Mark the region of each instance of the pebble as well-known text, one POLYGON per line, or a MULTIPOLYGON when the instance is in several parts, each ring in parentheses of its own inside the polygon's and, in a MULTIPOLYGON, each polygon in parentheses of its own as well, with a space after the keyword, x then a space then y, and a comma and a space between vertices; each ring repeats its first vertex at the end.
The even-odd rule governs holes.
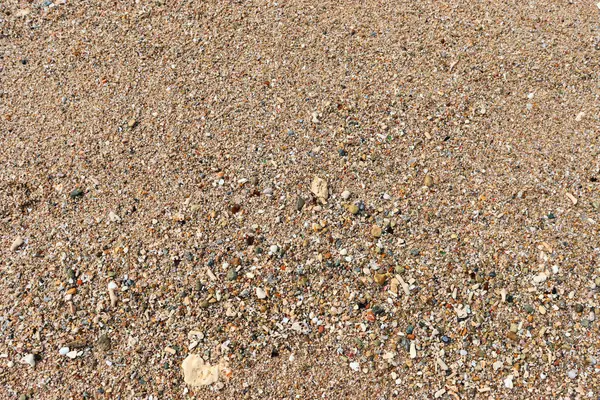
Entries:
POLYGON ((115 213, 112 211, 110 211, 108 217, 109 215, 109 220, 112 222, 118 223, 121 222, 121 218, 115 213))
POLYGON ((71 359, 75 359, 77 356, 77 351, 75 350, 73 350, 69 352, 66 355, 67 357, 71 359))
POLYGON ((181 366, 183 373, 185 383, 191 386, 202 386, 209 385, 218 381, 219 377, 220 368, 217 364, 215 367, 205 363, 201 356, 194 354, 189 354, 184 360, 181 366))
POLYGON ((504 379, 504 386, 507 388, 511 389, 514 387, 513 384, 513 375, 508 375, 507 378, 504 379))
POLYGON ((379 273, 375 273, 373 277, 374 281, 381 286, 385 285, 387 278, 387 274, 379 273))
POLYGON ((351 362, 349 365, 352 370, 356 372, 360 371, 360 364, 357 362, 351 362))
POLYGON ((11 252, 12 251, 16 251, 19 247, 23 245, 24 241, 22 237, 19 236, 15 238, 10 247, 11 252))
POLYGON ((68 354, 70 350, 69 347, 63 347, 59 349, 59 354, 65 356, 63 355, 67 355, 67 352, 68 354))
POLYGON ((80 188, 76 188, 70 193, 70 197, 74 199, 77 198, 82 197, 84 193, 84 191, 80 188))
POLYGON ((377 225, 373 225, 370 232, 372 237, 375 238, 380 238, 382 235, 382 228, 377 225))
POLYGON ((434 185, 434 181, 432 176, 430 175, 426 175, 423 182, 426 187, 432 187, 434 185))
POLYGON ((115 282, 111 281, 108 285, 109 298, 110 298, 112 308, 113 307, 115 307, 118 300, 117 296, 115 292, 115 291, 117 288, 118 287, 115 282))
POLYGON ((416 345, 414 341, 411 341, 410 346, 409 355, 410 353, 410 358, 413 359, 417 357, 417 354, 416 345))
POLYGON ((256 294, 259 299, 265 299, 267 296, 266 291, 263 289, 259 287, 257 287, 256 290, 256 294))
POLYGON ((577 378, 578 374, 579 373, 575 370, 571 370, 569 371, 568 372, 568 376, 570 379, 574 379, 577 378))
POLYGON ((298 197, 296 203, 296 209, 297 211, 301 211, 303 208, 305 204, 305 200, 301 197, 298 197))
POLYGON ((327 181, 315 175, 312 182, 310 187, 311 191, 317 198, 317 199, 323 203, 325 203, 328 198, 329 194, 329 190, 327 181))
POLYGON ((341 194, 341 198, 344 200, 348 200, 350 198, 351 194, 348 190, 344 190, 341 194))
POLYGON ((348 213, 349 212, 354 215, 358 214, 359 212, 360 211, 358 206, 354 204, 351 204, 347 206, 348 213))
POLYGON ((227 274, 227 279, 231 281, 232 281, 236 280, 238 275, 237 271, 233 268, 230 268, 227 274))
POLYGON ((95 348, 101 351, 105 352, 110 350, 111 346, 111 340, 107 334, 102 334, 97 340, 95 344, 95 348))
POLYGON ((23 357, 22 362, 27 364, 31 366, 33 369, 36 365, 36 362, 35 355, 30 353, 28 354, 27 354, 23 357))

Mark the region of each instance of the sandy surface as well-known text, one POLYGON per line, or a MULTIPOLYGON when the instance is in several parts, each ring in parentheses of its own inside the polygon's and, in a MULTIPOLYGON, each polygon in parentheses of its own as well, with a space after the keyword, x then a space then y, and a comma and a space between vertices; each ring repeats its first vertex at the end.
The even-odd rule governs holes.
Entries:
POLYGON ((593 1, 278 1, 27 1, 3 0, 0 5, 0 399, 272 399, 345 398, 378 399, 598 398, 600 391, 600 342, 595 310, 599 306, 600 204, 600 9, 593 1), (218 381, 207 386, 186 385, 180 364, 191 353, 218 369, 218 381), (320 195, 310 192, 315 176, 323 180, 320 195))

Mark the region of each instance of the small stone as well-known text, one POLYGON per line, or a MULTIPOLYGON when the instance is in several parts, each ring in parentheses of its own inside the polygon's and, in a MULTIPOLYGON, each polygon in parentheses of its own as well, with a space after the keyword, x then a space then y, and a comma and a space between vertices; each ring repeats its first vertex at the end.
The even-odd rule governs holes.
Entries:
POLYGON ((534 313, 535 309, 530 305, 529 306, 528 304, 524 306, 525 311, 530 314, 534 313))
POLYGON ((377 225, 373 225, 370 232, 372 237, 375 238, 380 238, 382 234, 382 228, 377 225))
POLYGON ((567 192, 566 193, 566 197, 571 201, 573 205, 576 205, 578 202, 577 198, 572 195, 571 193, 567 192))
POLYGON ((36 364, 35 355, 30 353, 28 354, 27 354, 23 357, 22 362, 27 364, 34 368, 36 364))
POLYGON ((121 218, 115 213, 112 211, 110 211, 108 216, 110 221, 116 223, 117 223, 121 222, 121 218))
POLYGON ((229 270, 227 274, 227 279, 231 281, 233 281, 237 279, 238 274, 236 270, 232 268, 232 269, 229 270))
POLYGON ((259 299, 265 299, 267 296, 266 291, 264 289, 257 287, 256 290, 256 294, 259 299))
POLYGON ((576 304, 575 309, 575 310, 577 313, 581 313, 585 310, 584 309, 583 305, 579 304, 576 304))
POLYGON ((135 118, 133 118, 129 120, 127 125, 128 125, 129 128, 132 129, 137 126, 138 122, 135 118))
POLYGON ((67 294, 69 295, 73 295, 77 293, 77 288, 75 287, 68 289, 66 293, 67 294))
POLYGON ((327 181, 317 176, 315 176, 312 182, 310 187, 311 191, 317 198, 317 199, 323 203, 325 203, 329 195, 329 190, 327 181))
POLYGON ((66 355, 67 357, 71 359, 75 359, 77 356, 77 351, 75 350, 71 350, 73 351, 69 351, 66 355))
POLYGON ((68 354, 70 350, 69 347, 63 347, 59 349, 59 354, 64 356, 68 354))
POLYGON ((351 362, 349 365, 352 370, 356 372, 360 371, 360 364, 357 362, 351 362))
POLYGON ((199 355, 193 354, 189 354, 185 359, 181 365, 184 377, 184 382, 189 385, 194 386, 202 386, 209 385, 218 381, 220 369, 219 365, 213 366, 204 363, 204 360, 199 355))
POLYGON ((577 378, 578 374, 579 373, 575 370, 571 370, 569 371, 568 372, 568 376, 570 379, 574 379, 577 378))
POLYGON ((385 285, 387 279, 387 275, 385 274, 379 273, 375 273, 373 278, 375 282, 381 286, 385 285))
POLYGON ((74 270, 71 268, 67 268, 66 271, 67 278, 70 280, 74 280, 76 276, 74 270))
POLYGON ((305 204, 305 200, 301 197, 298 197, 296 201, 296 209, 297 211, 301 211, 303 208, 305 204))
POLYGON ((518 337, 516 333, 511 331, 509 331, 506 335, 510 340, 517 341, 518 339, 518 337))
POLYGON ((251 185, 257 186, 255 185, 257 185, 259 181, 257 177, 253 176, 254 177, 251 177, 249 181, 251 185))
POLYGON ((15 238, 15 239, 11 245, 10 250, 12 251, 16 251, 19 247, 23 245, 24 241, 22 237, 19 236, 15 238))
POLYGON ((276 245, 271 245, 269 249, 269 250, 271 254, 275 254, 279 251, 279 247, 276 245))
POLYGON ((111 341, 107 334, 102 334, 97 340, 95 344, 95 348, 101 351, 105 352, 110 350, 111 346, 111 341))
POLYGON ((350 204, 347 208, 347 209, 351 214, 355 215, 359 213, 359 208, 358 206, 354 204, 350 204))
POLYGON ((348 190, 344 190, 341 194, 341 198, 344 200, 348 200, 350 198, 351 194, 348 190))
POLYGON ((432 176, 428 175, 426 175, 424 179, 424 185, 428 187, 432 187, 434 185, 434 181, 432 176))
POLYGON ((70 193, 70 197, 74 199, 77 198, 82 197, 84 193, 84 191, 80 188, 76 188, 70 193))
POLYGON ((415 358, 417 357, 416 345, 414 341, 413 340, 410 344, 410 351, 409 349, 410 358, 414 359, 415 358))
POLYGON ((504 384, 506 388, 512 389, 514 387, 513 384, 513 375, 508 375, 506 379, 504 379, 504 384))

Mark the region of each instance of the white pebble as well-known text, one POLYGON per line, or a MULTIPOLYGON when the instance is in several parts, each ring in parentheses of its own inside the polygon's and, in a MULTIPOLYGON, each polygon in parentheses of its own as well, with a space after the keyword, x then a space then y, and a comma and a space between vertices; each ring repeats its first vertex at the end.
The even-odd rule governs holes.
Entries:
POLYGON ((576 370, 572 370, 568 371, 568 377, 571 379, 575 379, 578 375, 578 374, 576 370))
POLYGON ((513 375, 508 375, 506 379, 504 380, 504 384, 506 388, 512 389, 514 387, 512 379, 513 379, 513 375))
POLYGON ((67 352, 68 354, 70 350, 69 347, 63 347, 59 349, 59 354, 64 355, 62 356, 67 355, 67 352))
POLYGON ((277 253, 279 249, 277 245, 271 245, 270 248, 270 252, 273 254, 277 253))
POLYGON ((35 357, 34 354, 30 354, 32 353, 25 355, 22 360, 22 362, 28 364, 32 367, 35 367, 36 363, 35 357))
POLYGON ((268 296, 267 295, 264 289, 257 287, 256 290, 256 294, 259 299, 264 299, 268 296))
POLYGON ((72 359, 75 359, 77 356, 77 352, 78 351, 74 350, 69 352, 65 355, 68 357, 72 359))
POLYGON ((341 197, 344 200, 348 200, 350 198, 351 194, 348 190, 346 190, 342 192, 341 197))
POLYGON ((19 236, 15 238, 15 239, 11 245, 10 250, 13 251, 17 250, 24 242, 23 238, 19 236))
POLYGON ((352 370, 356 372, 358 372, 360 369, 360 364, 357 362, 351 362, 349 365, 352 370))

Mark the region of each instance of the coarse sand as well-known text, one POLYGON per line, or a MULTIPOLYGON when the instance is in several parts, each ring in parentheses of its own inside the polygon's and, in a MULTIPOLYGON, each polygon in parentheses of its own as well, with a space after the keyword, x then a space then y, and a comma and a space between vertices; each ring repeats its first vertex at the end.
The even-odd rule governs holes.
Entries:
POLYGON ((1 0, 0 11, 0 399, 597 399, 600 395, 600 336, 595 312, 600 304, 600 5, 588 0, 429 1, 233 1, 139 0, 133 1, 1 0))

